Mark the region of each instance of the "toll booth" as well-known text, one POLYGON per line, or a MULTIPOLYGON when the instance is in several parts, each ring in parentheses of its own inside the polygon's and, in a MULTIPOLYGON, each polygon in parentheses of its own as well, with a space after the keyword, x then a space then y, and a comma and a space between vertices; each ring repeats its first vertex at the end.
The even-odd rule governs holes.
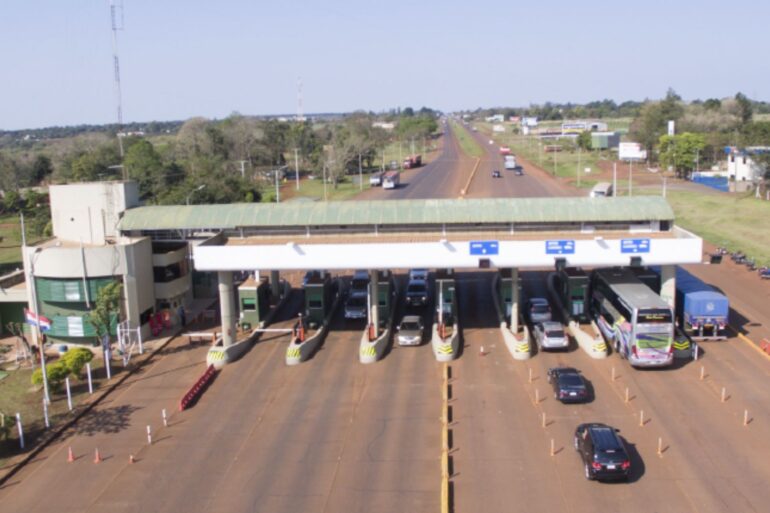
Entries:
POLYGON ((504 268, 499 270, 500 279, 497 282, 497 289, 498 297, 500 302, 499 306, 506 319, 509 320, 512 312, 513 290, 512 272, 510 268, 504 268))
POLYGON ((555 282, 556 292, 560 299, 570 318, 580 323, 590 322, 588 309, 589 303, 589 275, 581 268, 572 268, 568 267, 559 271, 555 282))
POLYGON ((443 323, 447 326, 453 326, 457 315, 455 295, 455 276, 453 270, 449 270, 439 269, 436 274, 435 282, 436 284, 436 311, 437 309, 436 321, 438 322, 440 311, 443 318, 443 323))
POLYGON ((304 286, 305 296, 305 308, 304 313, 305 319, 309 327, 314 329, 322 325, 334 302, 334 286, 329 273, 325 272, 319 274, 313 274, 307 281, 304 286))
POLYGON ((394 306, 392 303, 392 295, 394 287, 394 281, 391 271, 386 270, 384 271, 377 271, 377 288, 378 322, 380 328, 384 327, 389 319, 394 306))
POLYGON ((266 278, 261 278, 258 283, 254 276, 250 276, 238 286, 239 321, 242 329, 247 330, 257 327, 269 310, 271 295, 270 286, 266 278))
POLYGON ((633 266, 627 268, 641 281, 657 294, 660 294, 661 290, 661 278, 659 274, 649 267, 633 266))

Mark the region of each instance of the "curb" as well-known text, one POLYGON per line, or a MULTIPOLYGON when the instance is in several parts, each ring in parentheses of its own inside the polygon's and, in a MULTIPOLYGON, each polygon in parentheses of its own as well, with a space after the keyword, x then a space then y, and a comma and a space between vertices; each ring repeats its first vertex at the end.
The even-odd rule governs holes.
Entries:
POLYGON ((120 378, 113 381, 89 402, 82 405, 82 409, 76 413, 73 417, 57 427, 49 431, 49 435, 44 437, 42 441, 34 448, 32 449, 4 475, 0 479, 0 485, 4 484, 34 458, 67 430, 88 413, 113 391, 121 385, 138 370, 142 368, 156 356, 161 351, 181 334, 183 330, 179 329, 174 333, 165 342, 149 353, 147 357, 123 374, 120 378))

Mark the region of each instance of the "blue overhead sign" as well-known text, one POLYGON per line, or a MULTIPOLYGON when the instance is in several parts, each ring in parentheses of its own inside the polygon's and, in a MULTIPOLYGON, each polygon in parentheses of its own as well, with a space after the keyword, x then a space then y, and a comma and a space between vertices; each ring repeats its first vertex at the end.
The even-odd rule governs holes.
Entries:
POLYGON ((550 255, 554 255, 575 254, 575 240, 545 240, 545 246, 546 254, 550 255))
POLYGON ((499 255, 499 241, 470 241, 470 255, 499 255))
POLYGON ((649 253, 650 249, 650 239, 645 238, 643 239, 621 239, 621 253, 628 254, 649 253))

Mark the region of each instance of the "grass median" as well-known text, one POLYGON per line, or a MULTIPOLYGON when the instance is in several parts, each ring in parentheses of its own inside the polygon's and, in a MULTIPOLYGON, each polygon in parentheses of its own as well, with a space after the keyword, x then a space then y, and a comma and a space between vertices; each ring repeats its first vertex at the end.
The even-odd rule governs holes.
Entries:
POLYGON ((485 152, 484 150, 470 133, 461 125, 453 121, 452 125, 454 132, 462 151, 467 155, 474 158, 480 158, 484 156, 485 152))

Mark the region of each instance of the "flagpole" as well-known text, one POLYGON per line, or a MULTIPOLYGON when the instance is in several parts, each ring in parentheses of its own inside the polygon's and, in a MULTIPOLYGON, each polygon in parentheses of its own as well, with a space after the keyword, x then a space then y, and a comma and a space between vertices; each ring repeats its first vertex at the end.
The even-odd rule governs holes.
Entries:
POLYGON ((44 343, 40 327, 40 311, 34 275, 34 260, 36 255, 42 251, 43 247, 37 247, 30 257, 30 276, 31 288, 34 310, 34 325, 36 328, 36 335, 39 348, 41 363, 41 371, 43 379, 44 391, 44 399, 46 404, 50 404, 50 398, 45 360, 44 343))

